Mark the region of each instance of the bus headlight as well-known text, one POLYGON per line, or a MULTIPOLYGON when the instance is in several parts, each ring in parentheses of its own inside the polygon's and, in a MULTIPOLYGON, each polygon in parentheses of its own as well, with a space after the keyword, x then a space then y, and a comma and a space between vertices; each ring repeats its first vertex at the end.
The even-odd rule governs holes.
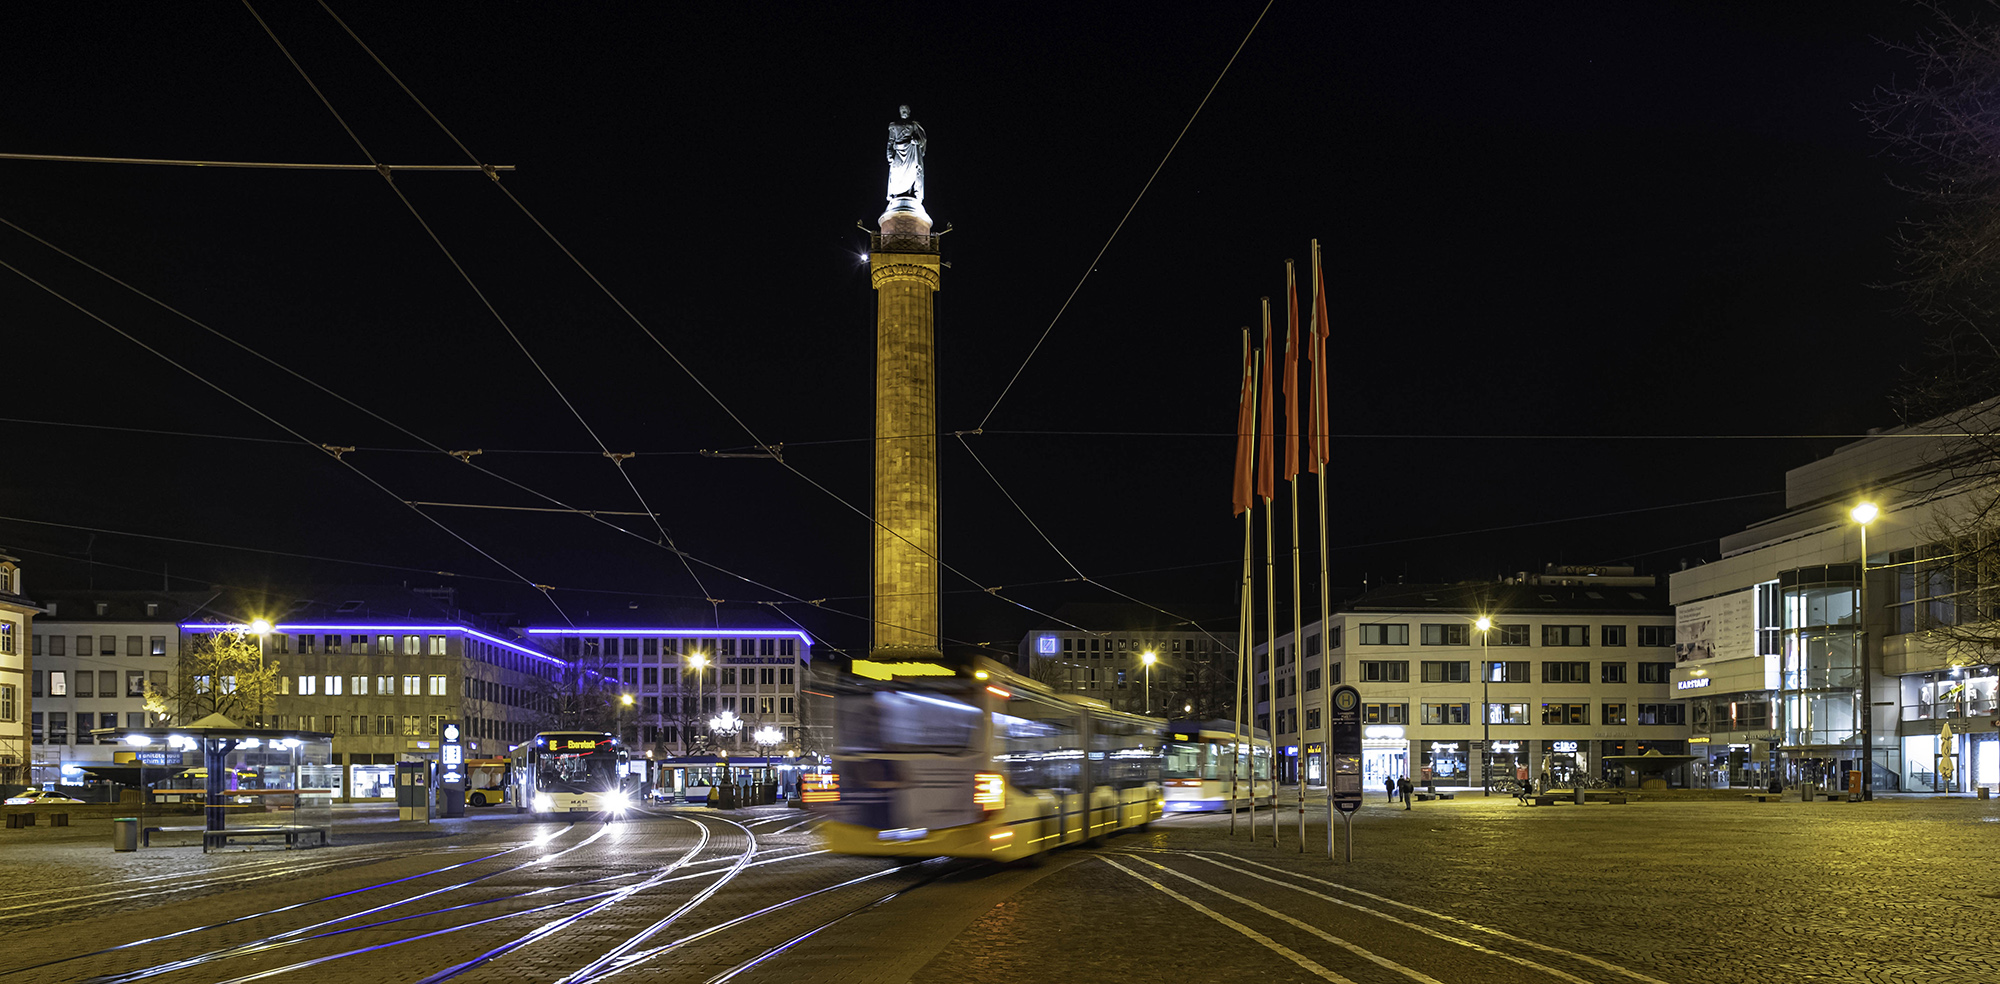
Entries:
POLYGON ((990 811, 1004 808, 1005 795, 1004 777, 999 774, 983 774, 975 774, 973 801, 984 809, 990 811))
POLYGON ((623 812, 629 809, 630 801, 625 793, 610 793, 605 797, 606 809, 615 812, 623 812))
POLYGON ((554 805, 552 797, 546 794, 536 794, 533 800, 533 809, 537 812, 549 812, 553 811, 554 805))

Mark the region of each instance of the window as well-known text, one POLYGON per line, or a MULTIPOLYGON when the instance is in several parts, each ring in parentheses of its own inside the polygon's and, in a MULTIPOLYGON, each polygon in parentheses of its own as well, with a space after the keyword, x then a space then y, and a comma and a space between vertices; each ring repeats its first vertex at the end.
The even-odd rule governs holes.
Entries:
POLYGON ((1421 645, 1429 646, 1445 645, 1462 646, 1467 645, 1469 626, 1462 623, 1456 624, 1423 624, 1420 628, 1421 645))
POLYGON ((343 694, 343 678, 339 676, 327 676, 325 682, 325 693, 330 696, 339 696, 343 694))
POLYGON ((422 717, 418 715, 403 715, 402 720, 402 734, 406 736, 415 737, 421 736, 422 717))
POLYGON ((94 696, 94 684, 95 672, 86 670, 77 672, 74 690, 74 697, 86 698, 94 696))
POLYGON ((1492 661, 1489 665, 1489 682, 1510 683, 1522 683, 1531 682, 1529 674, 1529 663, 1525 661, 1492 661))
POLYGON ((166 653, 166 636, 153 636, 149 638, 149 648, 152 656, 164 656, 166 653))
POLYGON ((1308 669, 1306 672, 1306 689, 1310 691, 1320 689, 1321 685, 1321 677, 1322 673, 1320 669, 1308 669))
POLYGON ((1542 707, 1542 723, 1552 725, 1577 725, 1588 724, 1588 705, 1579 703, 1544 703, 1542 707))
POLYGON ((358 696, 366 696, 369 692, 368 684, 369 680, 368 676, 364 675, 357 675, 350 678, 351 690, 352 694, 358 696))
MULTIPOLYGON (((1757 585, 1755 599, 1757 647, 1757 655, 1779 655, 1782 651, 1782 615, 1780 585, 1776 580, 1757 585)), ((1898 630, 1892 627, 1892 633, 1898 630)))
POLYGON ((1670 682, 1671 674, 1674 664, 1670 662, 1640 662, 1639 667, 1639 677, 1638 682, 1644 684, 1662 684, 1670 682))
POLYGON ((1485 646, 1494 647, 1527 647, 1530 643, 1530 625, 1502 625, 1496 624, 1486 634, 1485 646))
POLYGON ((1470 682, 1470 661, 1425 661, 1421 663, 1422 681, 1427 683, 1444 682, 1470 682))
POLYGON ((1555 662, 1542 662, 1542 683, 1589 683, 1589 663, 1585 661, 1571 661, 1555 662))
POLYGON ((38 670, 33 672, 31 684, 31 697, 39 698, 46 694, 45 683, 46 675, 45 671, 38 670))
POLYGON ((126 638, 127 645, 126 652, 127 655, 136 657, 144 654, 145 640, 142 636, 133 635, 126 638))
POLYGON ((794 668, 780 668, 779 672, 779 685, 792 685, 794 682, 794 668))
POLYGON ((442 674, 434 674, 429 676, 429 696, 448 696, 447 685, 447 676, 442 674))
POLYGON ((1601 663, 1600 677, 1601 682, 1611 684, 1621 684, 1627 682, 1628 663, 1621 661, 1609 661, 1601 663))
POLYGON ((622 668, 622 683, 628 686, 635 687, 639 684, 638 667, 634 666, 626 666, 622 668))
POLYGON ((49 744, 69 744, 69 721, 67 712, 49 712, 49 744))
POLYGON ((1365 703, 1362 708, 1362 718, 1364 723, 1373 724, 1407 724, 1407 704, 1365 703))
POLYGON ((316 694, 318 678, 310 675, 303 675, 298 678, 298 695, 307 696, 316 694))
POLYGON ((1407 661, 1362 661, 1361 665, 1361 682, 1408 682, 1407 661))
POLYGON ((1321 725, 1321 711, 1316 708, 1306 710, 1306 727, 1309 729, 1318 729, 1321 725))
POLYGON ((402 694, 406 696, 418 696, 422 694, 421 683, 421 675, 403 675, 403 683, 402 694))
POLYGON ((422 646, 422 637, 415 635, 404 635, 403 640, 403 654, 408 655, 421 655, 423 651, 422 646))
POLYGON ((299 634, 298 641, 299 652, 303 654, 313 654, 316 650, 317 636, 310 634, 299 634))
POLYGON ((1685 706, 1677 703, 1654 704, 1642 703, 1637 705, 1637 725, 1685 725, 1685 706))
POLYGON ((1488 723, 1503 725, 1528 724, 1528 705, 1524 703, 1514 703, 1512 704, 1486 704, 1488 723))
POLYGON ((0 684, 0 721, 13 722, 18 720, 18 689, 16 685, 10 684, 0 684))
POLYGON ((1423 719, 1422 723, 1429 725, 1463 725, 1469 722, 1469 703, 1428 704, 1422 705, 1423 719))
POLYGON ((116 636, 106 634, 98 637, 99 643, 99 656, 117 656, 116 636))
POLYGON ((1602 625, 1600 629, 1600 646, 1607 647, 1623 647, 1627 645, 1626 636, 1626 627, 1622 625, 1602 625))
POLYGON ((1340 626, 1334 626, 1329 628, 1328 643, 1328 648, 1332 650, 1343 649, 1343 643, 1344 627, 1340 626))
POLYGON ((1623 726, 1627 723, 1626 705, 1622 703, 1606 703, 1601 706, 1602 715, 1601 723, 1608 726, 1613 725, 1623 726))
POLYGON ((49 696, 54 697, 65 697, 70 696, 68 682, 67 671, 51 670, 48 677, 49 683, 49 696))
POLYGON ((1544 625, 1542 632, 1542 645, 1546 647, 1576 647, 1589 645, 1589 636, 1588 625, 1544 625))
POLYGON ((1643 626, 1638 626, 1638 639, 1637 644, 1642 647, 1670 647, 1675 645, 1675 628, 1671 626, 1643 626))
POLYGON ((125 696, 130 697, 144 697, 145 691, 146 671, 126 671, 126 685, 125 696))
POLYGON ((780 701, 780 713, 788 715, 795 713, 796 698, 788 697, 783 697, 779 699, 780 701))
POLYGON ((328 634, 323 637, 323 646, 324 652, 331 654, 341 653, 343 637, 337 634, 328 634))
POLYGON ((429 654, 439 656, 447 655, 446 636, 442 635, 428 635, 427 638, 429 654))
POLYGON ((1408 645, 1408 626, 1404 623, 1386 623, 1384 624, 1365 624, 1360 627, 1360 644, 1365 646, 1370 645, 1408 645))
POLYGON ((396 638, 392 635, 377 635, 376 640, 376 653, 383 655, 394 655, 396 651, 396 638))
POLYGON ((148 671, 148 681, 155 691, 164 692, 167 687, 168 675, 167 671, 161 670, 148 671))

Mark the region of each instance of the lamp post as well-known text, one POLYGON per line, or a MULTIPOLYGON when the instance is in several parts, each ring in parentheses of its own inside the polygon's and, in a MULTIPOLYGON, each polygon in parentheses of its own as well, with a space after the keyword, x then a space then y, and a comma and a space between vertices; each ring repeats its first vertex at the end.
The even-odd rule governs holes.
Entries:
POLYGON ((753 742, 757 745, 765 760, 765 768, 767 775, 767 781, 772 779, 773 774, 770 759, 774 747, 783 741, 783 734, 776 727, 769 725, 765 725, 753 733, 753 742))
MULTIPOLYGON (((699 723, 704 710, 701 699, 701 670, 706 665, 707 659, 704 654, 697 650, 688 654, 687 661, 693 672, 697 687, 697 700, 692 714, 685 717, 689 722, 699 723)), ((688 746, 688 735, 682 734, 683 754, 687 754, 688 746)))
POLYGON ((272 689, 263 674, 267 664, 265 653, 268 635, 273 631, 273 625, 269 620, 262 618, 254 618, 249 625, 250 631, 257 636, 259 656, 259 684, 257 688, 259 727, 265 726, 265 706, 272 689))
MULTIPOLYGON (((727 749, 719 749, 719 755, 723 766, 722 773, 720 804, 722 808, 731 809, 736 806, 736 795, 732 772, 727 767, 727 749)), ((728 735, 733 736, 740 731, 742 723, 732 711, 725 709, 718 715, 708 720, 711 735, 728 735)))
POLYGON ((1858 709, 1862 717, 1860 724, 1863 750, 1861 795, 1864 801, 1872 801, 1873 739, 1872 659, 1869 650, 1869 635, 1866 625, 1867 572, 1868 568, 1867 535, 1868 524, 1878 516, 1880 510, 1871 502, 1862 502, 1850 510, 1850 517, 1860 528, 1860 544, 1859 585, 1856 614, 1858 655, 1861 665, 1862 686, 1858 709))
POLYGON ((620 708, 618 722, 619 729, 618 736, 621 741, 624 739, 623 726, 626 711, 635 705, 634 697, 629 693, 621 693, 619 702, 620 708))
POLYGON ((1491 797, 1491 777, 1490 758, 1492 751, 1490 736, 1491 713, 1490 708, 1490 685, 1491 669, 1488 657, 1488 636, 1492 623, 1488 616, 1480 616, 1474 623, 1481 636, 1482 654, 1482 704, 1481 708, 1482 726, 1482 779, 1483 795, 1491 797))
POLYGON ((1155 651, 1148 650, 1142 653, 1142 659, 1144 670, 1144 681, 1143 698, 1145 706, 1144 714, 1151 714, 1150 695, 1150 671, 1157 658, 1155 651))

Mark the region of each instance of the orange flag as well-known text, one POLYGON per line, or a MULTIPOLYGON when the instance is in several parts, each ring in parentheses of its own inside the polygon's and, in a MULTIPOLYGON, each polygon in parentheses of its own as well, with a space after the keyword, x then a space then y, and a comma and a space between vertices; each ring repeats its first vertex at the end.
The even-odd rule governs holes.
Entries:
POLYGON ((1254 455, 1253 437, 1255 429, 1255 380, 1253 354, 1249 329, 1242 329, 1242 373, 1240 389, 1235 466, 1233 481, 1233 515, 1240 515, 1253 506, 1252 476, 1254 455))
POLYGON ((1263 298, 1263 328, 1262 367, 1259 386, 1260 400, 1259 440, 1257 470, 1257 494, 1269 501, 1275 496, 1273 459, 1275 438, 1273 369, 1271 347, 1271 329, 1268 298, 1263 298))
POLYGON ((1284 362, 1283 390, 1285 399, 1285 462, 1283 479, 1293 481, 1299 472, 1299 441, 1300 437, 1298 385, 1299 351, 1299 326, 1297 296, 1293 262, 1287 259, 1288 322, 1284 362))
POLYGON ((1330 329, 1319 243, 1313 240, 1314 303, 1312 331, 1314 346, 1311 358, 1314 386, 1311 442, 1313 446, 1310 468, 1315 474, 1319 471, 1318 465, 1330 461, 1330 413, 1328 405, 1328 369, 1325 363, 1330 329))

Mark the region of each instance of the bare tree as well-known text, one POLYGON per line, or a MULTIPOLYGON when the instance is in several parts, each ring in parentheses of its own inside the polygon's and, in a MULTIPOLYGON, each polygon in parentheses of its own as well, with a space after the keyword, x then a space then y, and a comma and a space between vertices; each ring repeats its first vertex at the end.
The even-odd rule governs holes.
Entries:
POLYGON ((247 631, 220 629, 210 632, 190 633, 181 650, 176 676, 165 690, 146 684, 143 706, 155 717, 184 725, 216 713, 242 724, 262 726, 267 709, 278 695, 279 663, 265 659, 261 638, 247 631))

